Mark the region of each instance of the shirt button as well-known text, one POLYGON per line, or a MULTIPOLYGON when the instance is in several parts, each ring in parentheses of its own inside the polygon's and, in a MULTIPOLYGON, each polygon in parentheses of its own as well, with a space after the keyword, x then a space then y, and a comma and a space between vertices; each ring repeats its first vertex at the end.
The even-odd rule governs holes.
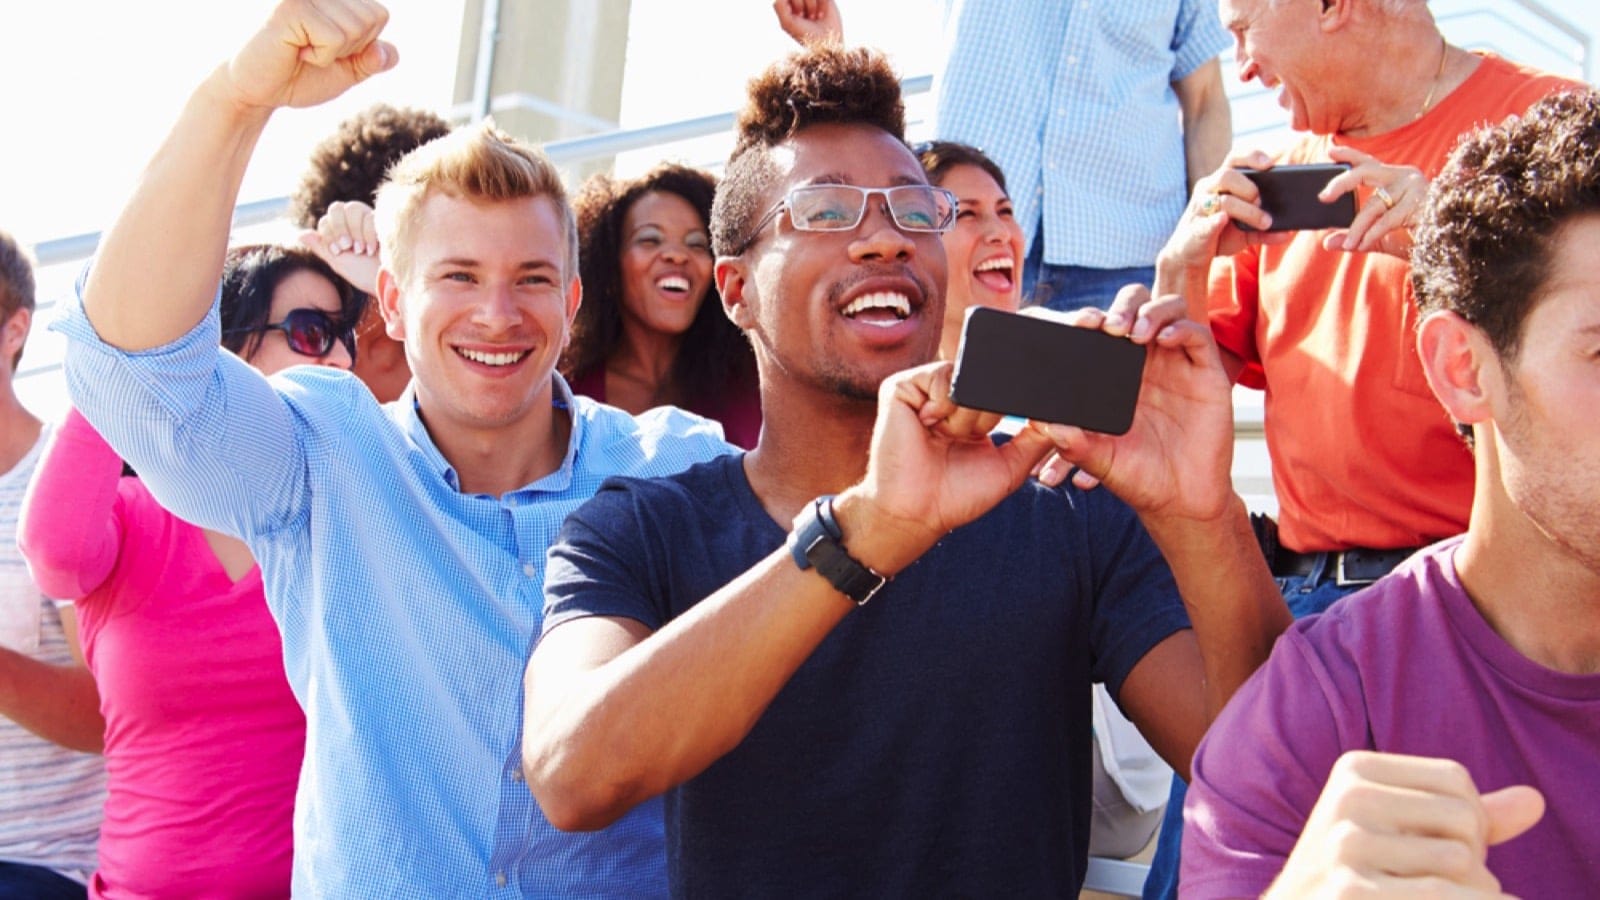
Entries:
POLYGON ((525 777, 522 769, 518 766, 513 772, 511 777, 514 782, 523 782, 525 777))
POLYGON ((495 882, 498 887, 506 887, 507 879, 503 871, 495 872, 495 882))
POLYGON ((526 576, 533 577, 536 572, 536 568, 532 562, 525 562, 522 567, 522 570, 526 576))

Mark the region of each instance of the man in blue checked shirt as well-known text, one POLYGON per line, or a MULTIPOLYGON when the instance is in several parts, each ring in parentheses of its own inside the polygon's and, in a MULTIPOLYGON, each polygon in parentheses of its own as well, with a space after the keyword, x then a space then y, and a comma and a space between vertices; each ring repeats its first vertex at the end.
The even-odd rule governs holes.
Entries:
POLYGON ((572 214, 555 170, 542 154, 483 126, 426 145, 399 163, 377 201, 382 258, 377 295, 389 334, 404 341, 414 380, 400 400, 381 407, 355 378, 328 368, 298 366, 269 381, 217 347, 219 325, 213 303, 232 209, 253 146, 276 107, 317 105, 398 62, 396 49, 378 39, 388 12, 365 0, 284 0, 249 42, 199 86, 111 232, 61 329, 71 337, 66 371, 74 401, 168 507, 194 522, 244 538, 260 563, 272 613, 282 629, 288 678, 309 719, 295 823, 294 894, 321 897, 646 897, 665 893, 661 810, 647 806, 604 831, 574 836, 554 831, 533 803, 520 774, 520 673, 539 626, 545 552, 563 518, 611 474, 664 474, 727 452, 717 426, 672 410, 634 418, 574 396, 553 370, 580 299, 572 214))
POLYGON ((1183 210, 1193 182, 1219 167, 1232 141, 1232 122, 1218 57, 1230 42, 1211 0, 946 0, 947 57, 935 78, 935 134, 981 147, 1006 173, 1019 223, 1030 239, 1023 275, 1026 301, 1062 310, 1088 305, 1106 308, 1124 283, 1152 284, 1154 261, 1183 210))

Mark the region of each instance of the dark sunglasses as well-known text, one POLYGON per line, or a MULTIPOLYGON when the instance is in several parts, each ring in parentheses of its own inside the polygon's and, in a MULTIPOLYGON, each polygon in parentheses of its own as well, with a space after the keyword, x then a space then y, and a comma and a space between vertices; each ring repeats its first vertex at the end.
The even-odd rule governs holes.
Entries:
MULTIPOLYGON (((296 308, 287 313, 282 321, 261 326, 261 331, 282 331, 289 347, 294 353, 313 358, 323 358, 331 352, 336 342, 343 344, 353 362, 356 356, 355 327, 353 323, 339 323, 322 310, 311 308, 296 308)), ((230 329, 229 334, 247 333, 255 329, 230 329)))

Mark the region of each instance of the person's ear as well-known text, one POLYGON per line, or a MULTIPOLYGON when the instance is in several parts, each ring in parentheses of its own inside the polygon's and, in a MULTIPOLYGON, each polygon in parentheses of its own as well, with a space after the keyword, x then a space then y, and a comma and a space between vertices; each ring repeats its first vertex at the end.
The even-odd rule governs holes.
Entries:
POLYGON ((1336 31, 1346 26, 1352 16, 1354 4, 1353 0, 1322 0, 1318 22, 1319 29, 1325 33, 1336 31))
POLYGON ((386 335, 397 341, 405 341, 405 334, 399 280, 387 267, 382 267, 378 272, 376 300, 384 323, 386 335))
POLYGON ((565 351, 572 338, 572 330, 576 314, 581 306, 582 300, 582 287, 580 278, 574 276, 570 281, 567 293, 565 333, 563 340, 562 350, 565 351))
POLYGON ((748 303, 749 272, 741 258, 719 256, 714 265, 714 277, 725 313, 732 322, 742 330, 747 330, 754 326, 754 315, 748 303))
POLYGON ((15 357, 25 344, 31 328, 32 310, 24 307, 17 307, 5 320, 0 329, 0 357, 8 362, 15 357))
POLYGON ((1417 340, 1417 350, 1430 388, 1454 421, 1468 425, 1487 421, 1492 417, 1491 392, 1488 382, 1497 357, 1487 337, 1474 325, 1453 311, 1437 311, 1427 315, 1420 323, 1417 340))

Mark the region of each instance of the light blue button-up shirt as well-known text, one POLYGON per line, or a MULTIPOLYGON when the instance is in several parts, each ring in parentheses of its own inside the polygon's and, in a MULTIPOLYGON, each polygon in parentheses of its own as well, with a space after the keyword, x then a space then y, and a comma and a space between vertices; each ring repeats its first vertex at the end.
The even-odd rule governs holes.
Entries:
POLYGON ((935 74, 935 135, 981 147, 1005 172, 1017 222, 1031 245, 1043 219, 1046 263, 1101 268, 1124 268, 1151 264, 1177 222, 1187 198, 1187 173, 1177 96, 1171 86, 1225 49, 1231 40, 1219 22, 1215 0, 946 0, 944 67, 935 74))
POLYGON ((635 417, 573 395, 557 375, 555 396, 572 412, 571 440, 559 469, 520 490, 497 496, 465 494, 419 418, 411 393, 384 407, 348 373, 301 365, 268 380, 220 348, 216 312, 168 347, 128 354, 101 342, 77 303, 55 326, 70 337, 65 369, 73 402, 117 450, 135 466, 160 502, 189 521, 244 538, 260 563, 269 606, 282 632, 288 681, 307 714, 307 748, 296 802, 293 894, 308 897, 627 897, 665 895, 663 824, 659 801, 646 804, 603 832, 567 834, 551 827, 519 775, 523 669, 541 625, 545 554, 563 520, 611 474, 663 475, 731 450, 714 423, 671 409, 635 417))

